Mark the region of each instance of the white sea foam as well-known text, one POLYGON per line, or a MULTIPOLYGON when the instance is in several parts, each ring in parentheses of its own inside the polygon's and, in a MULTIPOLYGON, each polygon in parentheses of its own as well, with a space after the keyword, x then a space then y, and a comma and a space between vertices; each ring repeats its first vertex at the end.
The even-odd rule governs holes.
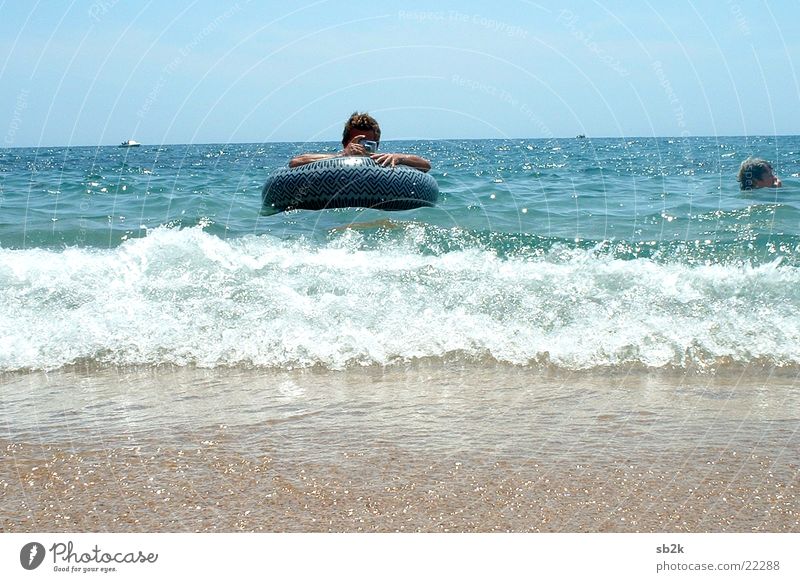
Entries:
POLYGON ((334 370, 356 365, 385 365, 420 358, 489 359, 521 365, 552 365, 569 369, 627 366, 712 366, 722 362, 745 364, 758 361, 794 366, 800 364, 800 272, 777 263, 754 267, 745 266, 665 264, 644 259, 619 260, 581 249, 560 253, 557 258, 500 258, 493 252, 476 248, 436 254, 420 253, 411 229, 404 243, 365 246, 359 233, 351 231, 322 244, 304 240, 284 241, 267 235, 225 240, 196 229, 158 228, 142 239, 130 240, 114 249, 71 248, 61 251, 0 249, 0 370, 51 369, 82 361, 124 365, 178 364, 203 366, 247 365, 284 368, 320 365, 334 370))

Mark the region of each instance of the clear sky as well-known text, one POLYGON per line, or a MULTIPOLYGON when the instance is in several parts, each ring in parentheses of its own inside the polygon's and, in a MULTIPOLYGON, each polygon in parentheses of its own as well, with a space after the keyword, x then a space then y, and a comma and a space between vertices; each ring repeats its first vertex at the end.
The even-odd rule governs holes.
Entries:
POLYGON ((794 0, 571 1, 556 6, 523 0, 422 2, 409 0, 398 3, 319 0, 217 2, 206 0, 178 2, 118 0, 30 1, 0 0, 0 147, 66 145, 112 145, 129 138, 148 144, 339 140, 343 122, 354 110, 369 111, 381 122, 384 139, 515 138, 519 137, 746 135, 800 134, 800 34, 800 2, 794 0))

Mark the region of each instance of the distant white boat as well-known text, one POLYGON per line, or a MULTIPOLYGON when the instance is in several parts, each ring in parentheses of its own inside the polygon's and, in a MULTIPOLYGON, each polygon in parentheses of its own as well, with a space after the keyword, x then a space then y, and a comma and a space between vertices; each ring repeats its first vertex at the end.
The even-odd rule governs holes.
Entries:
POLYGON ((133 140, 127 140, 123 142, 117 147, 138 147, 142 144, 133 140))

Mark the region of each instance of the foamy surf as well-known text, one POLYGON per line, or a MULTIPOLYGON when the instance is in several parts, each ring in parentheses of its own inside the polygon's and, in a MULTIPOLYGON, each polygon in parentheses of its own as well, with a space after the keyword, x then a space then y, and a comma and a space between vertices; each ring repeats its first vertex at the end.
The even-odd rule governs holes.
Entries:
POLYGON ((266 234, 226 240, 197 228, 161 228, 111 249, 71 248, 59 251, 32 249, 0 251, 0 370, 55 369, 82 361, 108 365, 250 366, 286 369, 317 366, 337 370, 354 366, 389 365, 421 359, 489 360, 523 366, 551 366, 571 370, 626 367, 679 368, 758 364, 800 365, 800 271, 777 261, 761 265, 733 264, 691 265, 642 259, 622 260, 596 250, 572 249, 505 257, 490 249, 472 248, 435 252, 419 243, 426 235, 423 227, 410 227, 376 244, 354 230, 341 231, 321 242, 303 238, 287 241, 266 234))

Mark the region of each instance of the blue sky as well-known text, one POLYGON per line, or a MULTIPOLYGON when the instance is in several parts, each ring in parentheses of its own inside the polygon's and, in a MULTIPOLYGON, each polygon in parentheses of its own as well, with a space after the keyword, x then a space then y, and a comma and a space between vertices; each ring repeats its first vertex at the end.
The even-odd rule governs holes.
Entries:
POLYGON ((384 139, 516 138, 520 137, 746 135, 800 134, 800 36, 796 32, 800 11, 799 1, 574 1, 554 5, 518 0, 489 3, 466 0, 438 2, 405 1, 400 9, 379 2, 309 1, 168 2, 119 0, 0 2, 0 147, 67 145, 112 145, 130 137, 147 144, 339 140, 343 121, 355 110, 370 111, 381 123, 384 139))

